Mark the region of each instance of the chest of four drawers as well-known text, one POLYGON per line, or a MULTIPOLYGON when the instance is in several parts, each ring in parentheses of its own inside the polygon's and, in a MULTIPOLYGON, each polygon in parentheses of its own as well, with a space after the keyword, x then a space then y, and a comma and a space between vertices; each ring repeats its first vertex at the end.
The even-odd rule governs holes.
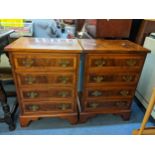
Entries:
POLYGON ((78 56, 73 54, 74 55, 60 55, 62 56, 51 54, 53 55, 43 53, 39 55, 31 54, 19 54, 21 55, 15 54, 13 55, 13 59, 15 66, 15 74, 20 91, 19 93, 23 108, 23 113, 31 112, 35 112, 46 111, 44 112, 53 111, 63 111, 61 112, 72 111, 72 112, 76 111, 76 102, 75 104, 76 92, 77 82, 76 82, 78 63, 78 56), (42 104, 48 107, 48 111, 46 108, 42 108, 42 104), (30 108, 24 108, 28 106, 30 108), (50 107, 49 102, 51 105, 50 107))
POLYGON ((138 81, 141 70, 142 67, 144 62, 144 57, 142 56, 130 55, 120 55, 116 54, 112 55, 108 54, 109 55, 103 54, 88 54, 85 58, 85 74, 84 87, 82 99, 82 104, 84 111, 107 109, 109 108, 114 109, 126 109, 130 107, 130 102, 133 97, 136 85, 138 81))

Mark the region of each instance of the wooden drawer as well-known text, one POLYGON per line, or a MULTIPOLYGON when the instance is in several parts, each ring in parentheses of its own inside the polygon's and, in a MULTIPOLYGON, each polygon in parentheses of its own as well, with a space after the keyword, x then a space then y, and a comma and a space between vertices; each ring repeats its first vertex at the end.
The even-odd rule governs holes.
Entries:
POLYGON ((45 100, 43 101, 48 100, 46 101, 51 100, 70 100, 74 98, 74 93, 73 89, 67 88, 40 88, 41 89, 37 88, 34 88, 30 89, 21 89, 20 94, 21 92, 21 98, 25 101, 36 101, 45 100))
POLYGON ((102 70, 100 69, 106 70, 115 69, 115 72, 118 69, 125 69, 123 70, 129 69, 127 70, 136 69, 140 69, 142 67, 144 60, 144 56, 131 55, 119 54, 121 55, 115 54, 116 55, 108 54, 92 54, 91 56, 91 54, 87 56, 88 66, 88 70, 102 70))
POLYGON ((39 73, 41 72, 37 73, 38 72, 34 73, 17 73, 17 77, 19 85, 22 86, 42 86, 40 85, 45 86, 50 86, 48 85, 57 86, 74 86, 76 82, 75 79, 75 75, 72 73, 62 73, 64 74, 60 73, 39 73))
POLYGON ((94 111, 99 110, 97 111, 102 110, 110 110, 108 109, 113 110, 111 109, 115 110, 117 109, 117 110, 121 109, 119 110, 124 109, 129 109, 131 104, 128 100, 117 100, 113 101, 89 101, 85 103, 85 109, 89 111, 94 111))
POLYGON ((118 87, 114 88, 109 87, 103 88, 96 88, 90 87, 92 88, 86 88, 84 94, 85 97, 89 99, 95 99, 93 100, 108 98, 106 99, 113 98, 131 98, 133 96, 134 90, 133 88, 124 88, 126 87, 120 88, 116 88, 118 87))
POLYGON ((86 79, 86 86, 95 86, 108 85, 106 86, 113 85, 119 85, 123 84, 128 85, 135 85, 137 83, 139 76, 139 74, 133 73, 115 73, 111 72, 107 73, 106 72, 102 73, 103 72, 99 72, 97 73, 89 73, 89 74, 86 79))
POLYGON ((68 54, 64 55, 63 54, 59 55, 51 54, 53 55, 47 54, 43 54, 45 53, 39 54, 32 54, 28 53, 30 54, 15 54, 13 55, 13 59, 15 64, 15 68, 17 69, 32 70, 42 71, 49 70, 47 71, 51 70, 49 71, 55 70, 53 71, 62 70, 74 70, 76 67, 77 60, 77 56, 76 55, 72 55, 68 54))
POLYGON ((25 114, 28 113, 35 113, 33 114, 43 113, 43 114, 51 112, 53 113, 54 112, 59 112, 57 113, 62 112, 60 113, 65 112, 72 112, 74 111, 73 104, 70 102, 60 102, 46 103, 48 102, 37 103, 33 102, 35 103, 24 103, 23 105, 24 109, 23 110, 25 114))

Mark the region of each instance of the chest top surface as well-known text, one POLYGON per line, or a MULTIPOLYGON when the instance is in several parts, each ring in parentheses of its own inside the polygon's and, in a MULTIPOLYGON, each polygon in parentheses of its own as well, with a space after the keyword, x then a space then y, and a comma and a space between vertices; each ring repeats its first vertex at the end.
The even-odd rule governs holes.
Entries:
POLYGON ((79 53, 83 50, 76 39, 69 39, 51 38, 36 38, 26 37, 22 37, 5 47, 5 51, 11 52, 16 51, 27 51, 33 52, 38 51, 55 52, 53 51, 62 52, 67 52, 65 51, 79 53))
POLYGON ((127 40, 110 40, 94 39, 80 39, 79 41, 81 45, 81 46, 85 52, 93 53, 94 51, 94 53, 99 52, 115 52, 126 53, 124 52, 129 53, 147 53, 150 51, 146 49, 139 45, 127 40))

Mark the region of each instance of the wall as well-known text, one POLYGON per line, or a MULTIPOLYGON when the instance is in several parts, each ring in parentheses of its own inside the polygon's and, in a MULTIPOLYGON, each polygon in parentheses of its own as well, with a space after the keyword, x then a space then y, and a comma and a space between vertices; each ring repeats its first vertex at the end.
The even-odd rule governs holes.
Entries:
POLYGON ((4 54, 2 54, 0 59, 1 59, 0 63, 0 67, 10 67, 10 64, 8 59, 6 55, 4 54))

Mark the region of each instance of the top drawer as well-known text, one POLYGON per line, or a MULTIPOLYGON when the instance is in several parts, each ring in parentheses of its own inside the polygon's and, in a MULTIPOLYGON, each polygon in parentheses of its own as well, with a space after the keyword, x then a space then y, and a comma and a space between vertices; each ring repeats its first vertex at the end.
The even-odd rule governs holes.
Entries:
POLYGON ((74 70, 76 67, 77 60, 77 56, 76 55, 66 54, 60 55, 43 53, 41 54, 32 54, 28 53, 30 54, 13 54, 13 60, 15 65, 15 69, 33 70, 37 70, 41 71, 48 70, 74 70))
POLYGON ((92 54, 85 56, 88 58, 86 58, 88 62, 88 66, 89 70, 95 70, 106 69, 104 70, 109 69, 107 70, 112 69, 127 69, 128 67, 129 71, 131 69, 138 69, 142 67, 144 60, 144 55, 141 56, 137 55, 129 55, 121 54, 123 55, 113 54, 114 55, 110 54, 92 54))

